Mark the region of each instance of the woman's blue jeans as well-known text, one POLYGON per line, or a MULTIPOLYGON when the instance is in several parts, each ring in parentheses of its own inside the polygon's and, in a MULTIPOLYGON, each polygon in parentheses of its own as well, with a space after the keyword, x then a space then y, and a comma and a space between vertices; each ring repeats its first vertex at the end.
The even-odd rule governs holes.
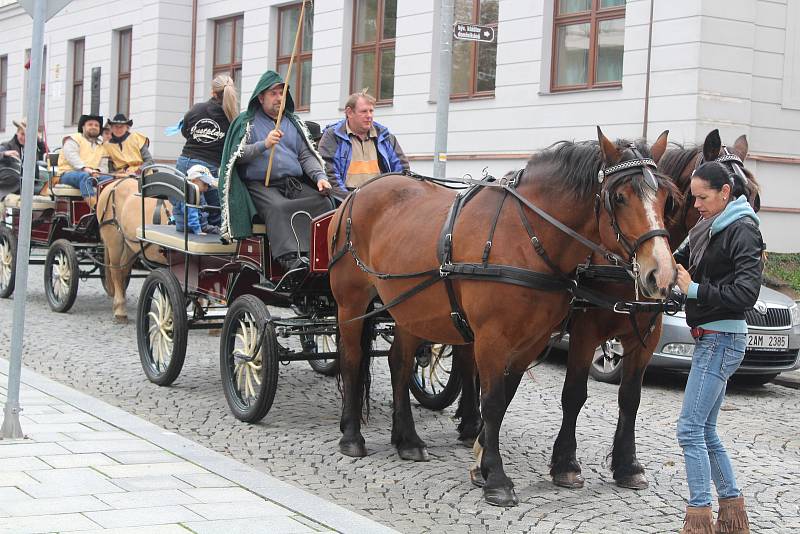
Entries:
MULTIPOLYGON (((203 160, 193 158, 189 158, 185 156, 179 156, 176 162, 176 169, 185 174, 192 165, 202 165, 208 168, 214 177, 218 179, 218 164, 214 164, 203 160)), ((219 189, 215 188, 209 188, 204 194, 205 203, 209 206, 220 207, 219 189)), ((221 220, 221 214, 219 210, 212 209, 206 211, 208 218, 207 223, 214 226, 220 226, 221 220)))
POLYGON ((677 439, 683 450, 690 496, 688 505, 692 507, 710 506, 712 502, 711 483, 713 479, 719 499, 741 496, 729 457, 717 433, 717 418, 725 396, 727 381, 740 365, 744 357, 747 334, 715 333, 704 335, 697 340, 685 392, 682 409, 677 426, 677 439))

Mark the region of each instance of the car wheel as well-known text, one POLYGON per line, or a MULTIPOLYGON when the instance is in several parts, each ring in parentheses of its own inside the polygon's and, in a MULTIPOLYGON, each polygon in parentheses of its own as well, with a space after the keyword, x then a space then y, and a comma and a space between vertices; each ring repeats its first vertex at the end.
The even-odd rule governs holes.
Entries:
POLYGON ((732 383, 739 385, 754 386, 761 386, 773 380, 780 373, 770 373, 766 374, 747 374, 733 375, 730 379, 732 383))
POLYGON ((589 374, 597 381, 616 384, 620 382, 623 370, 623 361, 622 357, 624 352, 621 342, 615 338, 605 342, 596 348, 589 371, 589 374))

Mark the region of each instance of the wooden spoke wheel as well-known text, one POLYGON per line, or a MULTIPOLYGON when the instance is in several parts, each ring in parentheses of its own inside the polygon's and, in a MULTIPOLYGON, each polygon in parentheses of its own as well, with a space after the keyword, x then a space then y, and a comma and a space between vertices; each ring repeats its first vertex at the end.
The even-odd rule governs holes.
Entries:
POLYGON ((44 287, 49 306, 54 312, 65 313, 73 306, 77 294, 80 273, 78 260, 76 251, 70 242, 64 239, 59 239, 51 244, 46 257, 44 269, 44 287))
POLYGON ((141 364, 146 375, 150 381, 161 386, 169 386, 179 376, 185 360, 188 328, 185 299, 181 288, 176 278, 169 270, 161 268, 150 273, 145 280, 140 294, 136 320, 137 338, 141 364))
POLYGON ((433 410, 441 410, 449 406, 458 398, 462 385, 460 376, 453 372, 453 353, 452 346, 425 342, 418 349, 415 355, 415 363, 410 388, 411 393, 423 407, 433 410))
POLYGON ((273 325, 270 322, 270 316, 265 304, 253 295, 243 295, 236 299, 227 312, 223 326, 220 344, 220 368, 225 396, 231 411, 237 419, 250 423, 258 422, 266 416, 272 405, 276 393, 278 376, 279 348, 273 325))
POLYGON ((5 226, 0 226, 0 298, 8 298, 13 294, 15 286, 16 256, 17 240, 13 233, 5 226))
MULTIPOLYGON (((338 341, 336 336, 332 335, 316 335, 312 337, 315 348, 313 352, 320 353, 327 353, 338 352, 338 341)), ((339 362, 335 359, 320 359, 318 360, 309 360, 308 363, 316 372, 326 376, 335 376, 339 370, 339 362)))

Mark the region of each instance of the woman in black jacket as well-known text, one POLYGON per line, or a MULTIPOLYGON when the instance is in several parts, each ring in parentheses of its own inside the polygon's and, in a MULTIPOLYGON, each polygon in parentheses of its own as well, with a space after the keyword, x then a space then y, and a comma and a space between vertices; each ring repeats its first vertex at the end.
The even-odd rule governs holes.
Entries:
MULTIPOLYGON (((185 115, 181 125, 181 133, 186 139, 182 152, 177 161, 176 168, 185 174, 192 165, 201 165, 209 169, 216 179, 227 132, 231 122, 239 113, 239 102, 233 79, 226 75, 217 75, 212 82, 211 97, 208 101, 195 104, 185 115)), ((211 189, 204 194, 205 202, 211 206, 220 207, 217 189, 211 189)), ((220 222, 220 211, 211 209, 208 215, 208 224, 219 227, 220 222)))
POLYGON ((688 240, 674 255, 678 265, 678 287, 686 297, 686 318, 696 342, 677 430, 678 441, 683 450, 690 496, 682 533, 712 533, 711 488, 712 479, 718 493, 720 508, 716 532, 736 533, 750 532, 742 494, 737 485, 729 457, 716 432, 717 419, 725 394, 727 381, 744 359, 747 331, 745 312, 755 304, 759 293, 763 266, 762 257, 763 243, 759 228, 759 220, 747 200, 742 178, 729 172, 721 163, 710 162, 702 165, 695 171, 691 183, 691 191, 702 218, 690 232, 688 240))

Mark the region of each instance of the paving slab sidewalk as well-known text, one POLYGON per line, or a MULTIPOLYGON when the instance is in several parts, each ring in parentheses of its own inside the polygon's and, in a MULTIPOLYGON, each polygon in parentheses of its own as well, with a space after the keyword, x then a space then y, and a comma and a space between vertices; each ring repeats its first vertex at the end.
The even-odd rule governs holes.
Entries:
MULTIPOLYGON (((22 374, 20 423, 27 438, 18 440, 0 440, 0 533, 81 532, 171 534, 249 533, 390 533, 396 531, 213 451, 101 401, 24 368, 22 374)), ((8 362, 0 357, 0 402, 5 406, 8 362)))

